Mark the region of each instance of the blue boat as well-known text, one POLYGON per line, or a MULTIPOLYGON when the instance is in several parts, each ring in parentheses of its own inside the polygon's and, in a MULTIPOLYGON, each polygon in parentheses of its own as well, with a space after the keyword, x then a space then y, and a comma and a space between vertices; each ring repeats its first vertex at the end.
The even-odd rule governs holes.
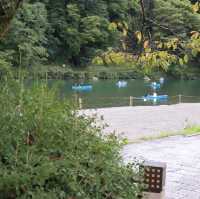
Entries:
POLYGON ((127 87, 128 83, 125 81, 118 81, 116 84, 117 87, 122 88, 127 87))
POLYGON ((145 101, 149 101, 154 100, 152 101, 157 100, 168 100, 168 95, 148 95, 144 96, 141 98, 145 101))
POLYGON ((81 84, 77 85, 73 85, 72 87, 72 90, 77 91, 81 92, 79 91, 86 91, 84 92, 91 91, 93 87, 93 86, 89 84, 81 84))
POLYGON ((160 84, 164 84, 165 79, 162 77, 159 79, 160 84))
POLYGON ((155 90, 158 89, 160 89, 161 85, 160 83, 152 82, 150 85, 151 88, 155 90))

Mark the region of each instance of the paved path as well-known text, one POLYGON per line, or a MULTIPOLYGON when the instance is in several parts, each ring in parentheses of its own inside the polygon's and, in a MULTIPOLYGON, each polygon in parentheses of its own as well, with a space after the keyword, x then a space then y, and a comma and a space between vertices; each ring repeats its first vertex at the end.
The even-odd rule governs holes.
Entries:
POLYGON ((159 133, 164 132, 176 132, 181 130, 185 128, 186 126, 191 125, 200 124, 200 103, 194 104, 179 104, 175 105, 149 106, 127 107, 105 108, 94 110, 83 110, 84 114, 90 115, 96 112, 98 116, 102 115, 105 122, 110 126, 105 129, 106 133, 114 131, 118 134, 124 133, 122 135, 130 140, 140 139, 140 138, 158 135, 159 133))
POLYGON ((128 145, 124 147, 122 154, 126 161, 131 161, 135 157, 142 159, 158 161, 167 163, 166 193, 166 199, 200 199, 200 136, 187 137, 175 136, 173 137, 167 138, 159 140, 151 141, 135 144, 128 145))

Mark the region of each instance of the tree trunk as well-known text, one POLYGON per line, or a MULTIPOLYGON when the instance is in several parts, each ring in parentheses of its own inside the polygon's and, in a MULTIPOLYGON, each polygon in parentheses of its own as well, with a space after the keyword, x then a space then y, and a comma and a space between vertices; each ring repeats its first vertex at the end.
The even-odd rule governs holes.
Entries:
POLYGON ((7 30, 11 20, 15 14, 17 9, 18 9, 23 0, 0 0, 0 38, 4 35, 7 30))

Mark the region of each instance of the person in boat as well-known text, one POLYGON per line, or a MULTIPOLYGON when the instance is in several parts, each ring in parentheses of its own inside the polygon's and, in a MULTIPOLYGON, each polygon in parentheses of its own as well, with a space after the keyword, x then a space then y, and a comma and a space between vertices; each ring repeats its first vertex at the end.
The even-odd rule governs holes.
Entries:
POLYGON ((164 78, 162 76, 159 80, 162 85, 164 82, 164 78))
POLYGON ((153 81, 152 86, 156 86, 157 84, 158 83, 154 82, 153 81))
POLYGON ((153 94, 153 97, 157 97, 157 93, 155 91, 153 94))

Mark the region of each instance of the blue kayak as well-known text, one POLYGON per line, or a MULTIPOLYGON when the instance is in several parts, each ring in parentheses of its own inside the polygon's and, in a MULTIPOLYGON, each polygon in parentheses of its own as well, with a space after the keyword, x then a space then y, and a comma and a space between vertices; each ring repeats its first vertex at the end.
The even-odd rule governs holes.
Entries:
POLYGON ((74 85, 72 86, 72 90, 77 91, 91 91, 93 87, 92 85, 88 84, 81 84, 79 85, 74 85))
POLYGON ((160 84, 164 84, 165 79, 162 77, 159 79, 160 84))
POLYGON ((127 87, 128 83, 125 81, 118 81, 116 84, 117 87, 122 88, 127 87))
POLYGON ((152 82, 150 85, 151 88, 155 90, 158 89, 160 89, 161 85, 160 83, 152 82))
POLYGON ((148 96, 144 96, 141 98, 145 101, 154 100, 167 100, 168 99, 168 95, 156 95, 158 96, 151 95, 146 95, 148 96))

